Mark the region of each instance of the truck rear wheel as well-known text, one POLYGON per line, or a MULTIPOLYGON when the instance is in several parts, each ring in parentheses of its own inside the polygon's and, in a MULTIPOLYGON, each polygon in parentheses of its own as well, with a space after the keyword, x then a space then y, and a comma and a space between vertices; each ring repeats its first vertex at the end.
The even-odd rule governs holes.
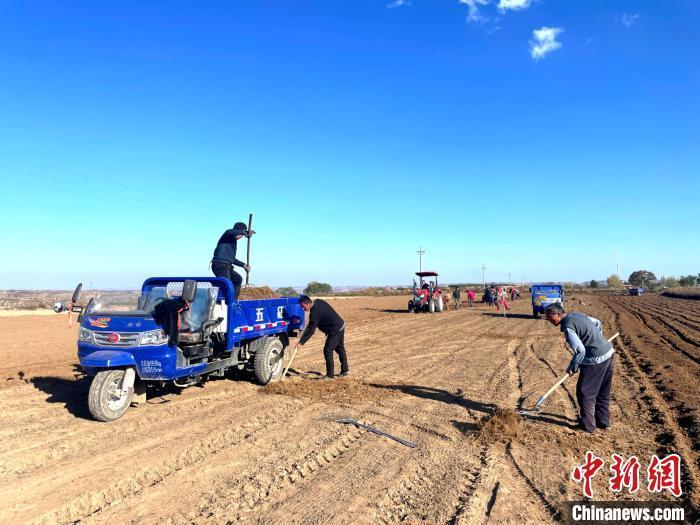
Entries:
POLYGON ((437 297, 436 304, 436 311, 439 312, 443 312, 444 310, 444 302, 442 297, 441 295, 437 297))
POLYGON ((98 372, 93 379, 90 388, 88 398, 88 404, 90 413, 96 420, 106 422, 113 421, 121 417, 129 407, 134 393, 133 387, 128 389, 127 393, 122 393, 122 382, 126 371, 122 369, 113 369, 98 372))
POLYGON ((265 342, 263 346, 256 352, 254 360, 254 371, 256 379, 260 385, 264 385, 281 377, 284 370, 284 346, 280 340, 276 337, 269 337, 265 342))
POLYGON ((428 310, 431 314, 436 312, 436 307, 435 300, 431 298, 429 301, 428 306, 428 310))

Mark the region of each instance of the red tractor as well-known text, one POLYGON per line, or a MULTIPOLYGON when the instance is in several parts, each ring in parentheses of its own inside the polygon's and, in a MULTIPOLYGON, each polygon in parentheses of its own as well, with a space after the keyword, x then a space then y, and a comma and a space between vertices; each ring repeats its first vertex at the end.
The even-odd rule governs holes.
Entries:
POLYGON ((413 296, 408 303, 408 311, 417 313, 422 312, 431 312, 429 313, 442 312, 444 309, 444 304, 442 294, 437 281, 438 274, 435 272, 434 271, 415 272, 421 281, 417 285, 414 279, 413 296), (434 277, 434 279, 429 281, 426 278, 434 277))

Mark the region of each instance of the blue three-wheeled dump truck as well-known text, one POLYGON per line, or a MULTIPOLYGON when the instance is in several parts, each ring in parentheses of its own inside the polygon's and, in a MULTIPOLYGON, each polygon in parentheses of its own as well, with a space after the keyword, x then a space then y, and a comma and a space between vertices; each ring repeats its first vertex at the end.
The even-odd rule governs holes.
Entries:
MULTIPOLYGON (((304 326, 304 313, 296 297, 235 301, 232 283, 226 278, 166 278, 149 278, 143 284, 136 309, 126 310, 112 307, 92 297, 85 306, 77 305, 81 287, 77 288, 68 309, 79 314, 78 356, 82 369, 93 377, 88 400, 90 413, 99 421, 112 421, 122 416, 131 404, 145 401, 147 386, 171 383, 179 387, 188 387, 202 382, 212 376, 223 376, 228 369, 250 370, 260 384, 265 384, 282 376, 284 364, 284 353, 289 341, 304 326)), ((57 311, 66 309, 59 303, 57 311)))

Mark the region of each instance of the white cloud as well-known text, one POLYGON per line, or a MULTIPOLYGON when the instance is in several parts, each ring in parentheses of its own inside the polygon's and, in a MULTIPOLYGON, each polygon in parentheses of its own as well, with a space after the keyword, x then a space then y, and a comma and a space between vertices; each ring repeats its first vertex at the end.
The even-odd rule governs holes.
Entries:
POLYGON ((467 5, 468 9, 468 13, 467 20, 471 22, 477 22, 482 23, 488 20, 489 18, 481 14, 479 10, 479 6, 484 6, 489 4, 490 0, 459 0, 459 3, 467 5))
POLYGON ((390 8, 394 8, 406 6, 410 6, 412 1, 408 0, 393 0, 385 7, 390 8))
POLYGON ((533 0, 500 0, 498 4, 498 8, 502 13, 509 9, 515 11, 527 9, 531 4, 533 0))
POLYGON ((624 27, 629 27, 635 23, 639 17, 639 13, 623 13, 622 18, 622 23, 626 26, 624 27))
POLYGON ((556 28, 543 26, 539 29, 533 30, 533 39, 529 41, 530 47, 530 53, 533 59, 538 60, 544 57, 551 52, 562 47, 562 44, 556 40, 557 36, 565 30, 562 28, 556 28))

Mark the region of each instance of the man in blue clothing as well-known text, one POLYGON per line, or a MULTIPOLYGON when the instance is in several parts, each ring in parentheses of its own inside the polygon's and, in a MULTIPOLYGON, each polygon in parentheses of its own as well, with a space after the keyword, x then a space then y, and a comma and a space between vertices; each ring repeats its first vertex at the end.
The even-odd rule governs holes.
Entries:
POLYGON ((566 371, 571 375, 580 372, 576 393, 580 412, 579 427, 586 432, 594 432, 596 428, 607 429, 612 424, 609 407, 613 373, 613 347, 602 334, 602 323, 598 320, 578 312, 566 313, 561 303, 552 303, 545 310, 546 319, 555 326, 559 326, 574 353, 566 371))
POLYGON ((235 300, 239 298, 242 281, 242 277, 233 269, 234 265, 241 267, 248 273, 251 268, 236 258, 237 246, 237 241, 244 237, 250 238, 256 231, 252 230, 249 232, 245 223, 237 222, 232 229, 226 230, 220 238, 215 249, 211 264, 212 270, 215 276, 227 278, 233 283, 235 300))

